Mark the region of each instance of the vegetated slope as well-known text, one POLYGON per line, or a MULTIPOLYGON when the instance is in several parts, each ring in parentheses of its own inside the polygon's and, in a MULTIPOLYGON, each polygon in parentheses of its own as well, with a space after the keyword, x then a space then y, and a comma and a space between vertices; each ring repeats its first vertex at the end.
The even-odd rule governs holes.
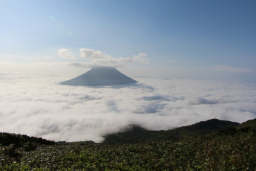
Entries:
POLYGON ((10 170, 19 169, 30 170, 33 168, 37 168, 57 170, 65 170, 69 168, 71 170, 79 169, 92 170, 217 170, 246 170, 250 171, 256 169, 256 120, 252 120, 239 125, 223 121, 211 120, 189 126, 167 131, 153 131, 153 134, 151 132, 141 128, 135 128, 139 133, 136 137, 134 132, 130 135, 136 140, 142 133, 146 133, 146 138, 142 138, 142 141, 132 141, 132 143, 128 143, 119 137, 118 142, 110 143, 104 143, 98 144, 90 142, 64 143, 57 143, 56 145, 40 146, 35 150, 27 152, 20 151, 21 156, 13 164, 14 158, 6 156, 5 161, 1 161, 2 170, 10 170), (166 134, 171 134, 172 130, 186 135, 179 136, 176 140, 161 137, 166 134), (149 134, 156 138, 148 139, 149 134), (158 132, 160 136, 157 136, 158 132))
POLYGON ((129 77, 123 74, 116 69, 112 67, 108 67, 100 66, 99 67, 95 67, 90 70, 84 74, 81 75, 73 79, 66 81, 65 81, 60 84, 75 86, 108 86, 124 84, 129 84, 136 83, 136 81, 129 77))
POLYGON ((26 135, 15 134, 9 133, 0 133, 0 166, 4 163, 10 163, 14 162, 19 161, 22 155, 22 153, 30 151, 36 150, 37 147, 45 145, 52 145, 57 144, 53 141, 51 141, 40 138, 32 137, 30 137, 26 135))
POLYGON ((123 143, 137 143, 151 141, 169 140, 176 141, 187 136, 199 136, 211 133, 212 132, 225 129, 231 127, 239 125, 238 123, 234 122, 226 121, 215 119, 210 119, 212 120, 204 121, 191 125, 182 127, 170 130, 164 131, 153 131, 147 130, 139 126, 135 125, 131 125, 122 131, 122 132, 106 135, 104 143, 110 144, 123 143))

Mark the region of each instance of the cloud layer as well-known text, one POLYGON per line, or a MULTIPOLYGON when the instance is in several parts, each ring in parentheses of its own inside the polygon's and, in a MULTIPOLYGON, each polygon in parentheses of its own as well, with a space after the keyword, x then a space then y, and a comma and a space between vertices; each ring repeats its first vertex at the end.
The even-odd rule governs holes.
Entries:
POLYGON ((256 113, 256 89, 254 85, 236 84, 232 84, 223 82, 181 79, 170 79, 170 80, 142 78, 133 78, 140 82, 137 86, 113 88, 109 87, 96 88, 88 87, 76 87, 60 85, 56 83, 66 80, 67 76, 63 75, 52 75, 51 73, 43 76, 12 73, 2 73, 0 76, 1 83, 0 100, 0 125, 1 131, 8 132, 13 132, 42 137, 49 139, 70 141, 91 140, 98 142, 102 141, 103 137, 106 133, 115 132, 130 124, 139 124, 146 128, 154 130, 169 129, 184 125, 191 124, 203 120, 215 118, 241 122, 254 118, 256 113))

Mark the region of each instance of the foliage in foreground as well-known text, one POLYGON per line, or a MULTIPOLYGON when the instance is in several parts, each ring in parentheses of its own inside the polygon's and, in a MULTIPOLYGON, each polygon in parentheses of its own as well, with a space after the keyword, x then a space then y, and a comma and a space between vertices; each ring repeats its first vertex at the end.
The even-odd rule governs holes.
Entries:
MULTIPOLYGON (((18 158, 10 155, 5 151, 9 146, 1 146, 0 155, 1 166, 3 170, 30 170, 34 168, 45 170, 68 170, 80 169, 91 170, 251 170, 256 170, 256 120, 252 120, 241 125, 229 127, 216 131, 211 131, 208 133, 193 135, 189 133, 176 139, 171 139, 161 138, 158 140, 154 138, 151 139, 147 137, 140 141, 129 143, 126 139, 122 142, 122 133, 118 133, 118 143, 113 143, 107 142, 99 144, 91 142, 65 143, 59 143, 51 145, 38 145, 35 150, 27 151, 22 147, 18 147, 13 151, 19 154, 18 158)), ((161 130, 159 134, 164 134, 161 130)), ((170 132, 168 134, 174 134, 170 132)))

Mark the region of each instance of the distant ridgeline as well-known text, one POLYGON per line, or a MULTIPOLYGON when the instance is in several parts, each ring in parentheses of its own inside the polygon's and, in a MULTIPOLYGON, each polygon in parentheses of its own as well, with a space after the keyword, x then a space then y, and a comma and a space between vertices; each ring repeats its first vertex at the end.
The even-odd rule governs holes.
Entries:
POLYGON ((153 141, 170 140, 175 141, 185 137, 192 136, 199 136, 208 134, 214 132, 234 127, 239 125, 239 123, 221 120, 216 119, 212 119, 210 120, 201 122, 188 126, 181 127, 174 129, 163 131, 155 131, 147 130, 137 125, 131 125, 122 131, 118 133, 110 134, 105 136, 105 139, 104 143, 110 144, 123 143, 138 143, 142 142, 153 141))
POLYGON ((70 80, 62 82, 61 84, 65 85, 78 86, 109 86, 116 85, 133 84, 137 82, 131 78, 123 74, 116 69, 112 67, 99 66, 93 68, 84 74, 70 80))

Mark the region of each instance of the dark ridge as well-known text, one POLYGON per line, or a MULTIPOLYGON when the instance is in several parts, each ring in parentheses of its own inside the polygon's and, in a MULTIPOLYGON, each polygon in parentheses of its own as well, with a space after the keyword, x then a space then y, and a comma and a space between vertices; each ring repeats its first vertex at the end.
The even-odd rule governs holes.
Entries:
POLYGON ((112 67, 105 67, 101 66, 99 67, 95 67, 90 70, 84 74, 70 80, 62 82, 61 84, 65 85, 78 86, 109 86, 116 85, 133 84, 137 82, 131 78, 123 74, 116 69, 112 67))
POLYGON ((202 121, 197 123, 189 126, 179 127, 181 128, 177 128, 174 130, 180 132, 185 131, 190 134, 197 134, 197 133, 201 134, 205 134, 210 132, 213 131, 224 129, 230 127, 237 126, 240 124, 238 123, 229 121, 214 119, 210 119, 212 120, 202 121))
POLYGON ((111 144, 128 143, 134 143, 145 142, 143 141, 154 139, 154 133, 156 133, 156 131, 153 131, 147 130, 137 125, 129 125, 128 127, 121 131, 117 133, 109 134, 104 137, 105 139, 103 143, 107 144, 111 144))
POLYGON ((197 136, 209 134, 213 132, 222 130, 239 125, 239 123, 214 119, 210 119, 212 120, 204 121, 188 126, 180 127, 175 129, 164 131, 153 131, 147 130, 137 125, 131 125, 124 130, 118 133, 106 135, 105 138, 104 143, 108 144, 137 143, 145 142, 150 141, 155 141, 170 140, 175 141, 188 136, 197 136))
POLYGON ((39 145, 52 145, 56 143, 53 141, 46 140, 41 138, 31 137, 30 137, 26 135, 15 134, 7 133, 0 133, 0 144, 4 146, 7 146, 12 144, 16 146, 14 147, 22 147, 28 143, 31 143, 39 145))

